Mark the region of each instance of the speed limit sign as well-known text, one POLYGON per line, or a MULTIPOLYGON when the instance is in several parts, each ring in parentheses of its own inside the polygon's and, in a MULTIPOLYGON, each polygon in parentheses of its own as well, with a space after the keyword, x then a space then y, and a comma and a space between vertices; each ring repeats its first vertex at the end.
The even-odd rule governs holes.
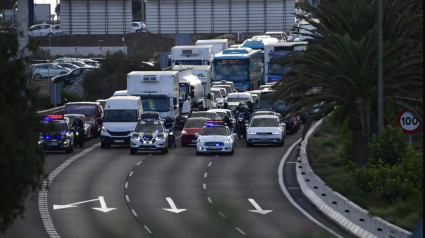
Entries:
POLYGON ((403 110, 398 114, 397 121, 398 126, 402 128, 403 132, 407 134, 413 134, 417 132, 421 129, 421 125, 419 120, 410 112, 403 110))

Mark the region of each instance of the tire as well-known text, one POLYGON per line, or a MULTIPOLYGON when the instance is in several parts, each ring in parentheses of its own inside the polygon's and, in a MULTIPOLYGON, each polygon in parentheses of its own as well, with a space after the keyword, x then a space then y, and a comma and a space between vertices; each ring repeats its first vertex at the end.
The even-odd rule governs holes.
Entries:
POLYGON ((108 147, 109 146, 105 143, 101 142, 101 148, 104 149, 108 147))
POLYGON ((168 148, 163 149, 161 150, 161 154, 166 154, 168 152, 168 148))
POLYGON ((188 145, 185 143, 181 142, 181 147, 186 147, 188 145))
POLYGON ((247 147, 252 147, 254 145, 252 143, 246 142, 247 147))
POLYGON ((66 150, 66 154, 69 154, 73 152, 73 146, 71 146, 66 150))
POLYGON ((55 36, 51 33, 50 33, 46 35, 48 36, 46 37, 50 37, 48 38, 55 36))
POLYGON ((132 148, 130 148, 130 154, 132 154, 132 155, 137 153, 137 150, 132 148))
POLYGON ((202 155, 202 153, 196 150, 196 155, 202 155))
POLYGON ((232 148, 232 152, 231 150, 230 155, 233 155, 234 153, 234 148, 232 148))
POLYGON ((40 74, 35 74, 33 77, 34 80, 40 80, 42 78, 40 74))

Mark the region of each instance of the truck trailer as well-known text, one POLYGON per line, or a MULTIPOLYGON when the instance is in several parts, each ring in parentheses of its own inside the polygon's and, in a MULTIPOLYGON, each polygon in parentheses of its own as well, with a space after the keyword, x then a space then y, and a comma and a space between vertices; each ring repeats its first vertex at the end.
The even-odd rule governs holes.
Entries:
POLYGON ((172 67, 180 65, 210 65, 213 60, 213 45, 208 45, 194 46, 176 46, 171 48, 171 63, 172 67))

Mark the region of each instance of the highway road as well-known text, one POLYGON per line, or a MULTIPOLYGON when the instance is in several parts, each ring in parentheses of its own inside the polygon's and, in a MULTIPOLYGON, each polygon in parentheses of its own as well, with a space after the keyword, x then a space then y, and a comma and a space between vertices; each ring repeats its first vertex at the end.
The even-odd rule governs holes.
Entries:
MULTIPOLYGON (((278 168, 283 156, 290 146, 300 138, 299 132, 294 135, 288 135, 284 146, 264 146, 246 147, 244 141, 238 141, 234 155, 207 155, 197 156, 193 146, 172 148, 164 155, 153 152, 140 153, 136 155, 130 155, 128 147, 115 146, 108 149, 101 149, 97 139, 91 141, 82 149, 78 148, 73 154, 50 153, 46 154, 46 172, 51 172, 61 164, 71 158, 75 159, 55 176, 48 191, 48 210, 57 233, 62 237, 199 237, 211 238, 232 237, 274 237, 350 237, 311 206, 297 188, 289 168, 295 166, 296 151, 290 156, 284 170, 287 175, 284 182, 289 184, 288 189, 305 210, 311 213, 313 217, 334 231, 331 233, 311 220, 296 208, 285 196, 279 183, 278 168)), ((39 216, 34 215, 34 197, 27 202, 29 207, 27 220, 19 220, 16 224, 26 225, 31 232, 27 232, 14 226, 4 237, 34 237, 34 233, 38 237, 50 237, 44 230, 39 216)))

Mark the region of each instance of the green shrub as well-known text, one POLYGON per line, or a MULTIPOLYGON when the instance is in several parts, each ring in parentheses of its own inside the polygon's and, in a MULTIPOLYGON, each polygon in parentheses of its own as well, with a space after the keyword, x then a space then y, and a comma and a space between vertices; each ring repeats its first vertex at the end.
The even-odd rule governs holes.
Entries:
POLYGON ((405 136, 400 128, 394 126, 388 125, 387 127, 382 129, 380 136, 373 135, 370 140, 369 145, 369 156, 370 154, 369 163, 371 165, 378 165, 380 160, 385 165, 394 165, 406 154, 407 150, 407 142, 405 136))

